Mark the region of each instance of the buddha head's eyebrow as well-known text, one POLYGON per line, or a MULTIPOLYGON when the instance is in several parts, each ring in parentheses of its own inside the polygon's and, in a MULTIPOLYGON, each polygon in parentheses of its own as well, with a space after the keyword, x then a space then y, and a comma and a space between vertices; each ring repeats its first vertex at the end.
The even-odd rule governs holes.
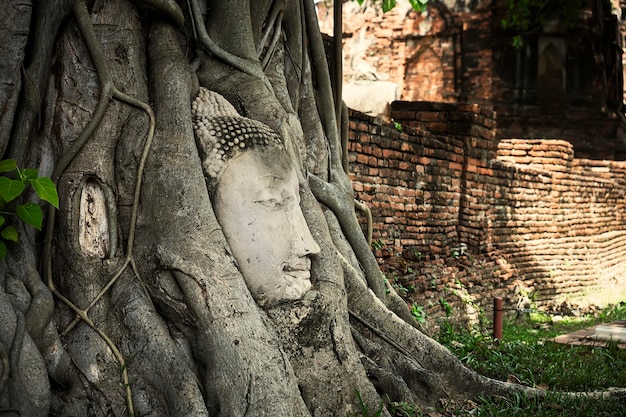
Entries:
POLYGON ((285 179, 284 177, 278 174, 273 173, 270 173, 263 175, 259 178, 264 179, 269 179, 271 183, 278 181, 284 181, 285 179))

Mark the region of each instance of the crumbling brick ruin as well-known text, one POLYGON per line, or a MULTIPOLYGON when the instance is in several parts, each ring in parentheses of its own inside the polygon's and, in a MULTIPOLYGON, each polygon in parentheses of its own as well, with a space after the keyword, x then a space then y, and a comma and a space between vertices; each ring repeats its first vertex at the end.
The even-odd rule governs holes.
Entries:
MULTIPOLYGON (((358 109, 359 101, 349 96, 360 90, 371 109, 350 112, 350 150, 351 173, 357 198, 369 204, 374 218, 374 248, 384 271, 409 302, 416 302, 431 318, 452 313, 461 318, 476 318, 479 306, 489 312, 493 296, 505 296, 507 308, 519 307, 531 293, 539 307, 566 298, 587 296, 603 289, 614 289, 619 296, 626 280, 626 224, 624 218, 626 179, 626 127, 623 116, 623 77, 622 50, 624 27, 620 15, 626 4, 605 0, 592 1, 572 29, 552 23, 528 38, 522 48, 513 48, 511 34, 502 29, 503 3, 497 0, 492 2, 430 2, 426 13, 417 13, 402 2, 384 17, 371 3, 359 10, 356 2, 344 2, 344 97, 348 105, 358 109), (390 103, 374 103, 379 96, 390 103)), ((320 3, 321 28, 330 34, 332 30, 332 1, 320 3)))
POLYGON ((562 140, 497 140, 494 135, 495 113, 477 105, 417 102, 394 102, 391 110, 393 118, 400 124, 402 132, 394 124, 356 112, 351 112, 349 151, 352 177, 357 198, 370 206, 373 216, 373 241, 382 264, 394 265, 393 272, 401 287, 415 289, 407 296, 422 306, 430 306, 430 314, 441 314, 441 298, 456 303, 458 308, 468 309, 468 300, 487 308, 494 295, 504 296, 512 308, 517 303, 516 290, 534 294, 539 305, 566 297, 584 296, 606 287, 622 288, 626 280, 626 200, 626 162, 574 158, 572 144, 562 140))

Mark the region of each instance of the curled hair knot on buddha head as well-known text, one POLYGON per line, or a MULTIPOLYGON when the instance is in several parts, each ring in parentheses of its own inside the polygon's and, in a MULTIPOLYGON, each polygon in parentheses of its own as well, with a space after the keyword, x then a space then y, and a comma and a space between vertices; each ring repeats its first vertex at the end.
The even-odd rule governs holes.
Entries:
POLYGON ((200 151, 205 174, 209 182, 216 182, 219 178, 229 160, 242 152, 251 148, 269 146, 284 149, 281 139, 272 129, 260 122, 240 116, 234 107, 223 97, 217 93, 202 87, 192 103, 193 126, 197 143, 200 151))

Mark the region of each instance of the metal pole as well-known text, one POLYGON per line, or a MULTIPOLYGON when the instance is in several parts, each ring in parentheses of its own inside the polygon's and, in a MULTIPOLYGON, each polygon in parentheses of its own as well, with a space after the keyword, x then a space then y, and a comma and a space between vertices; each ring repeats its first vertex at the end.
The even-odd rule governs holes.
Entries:
POLYGON ((494 297, 494 307, 493 312, 494 310, 493 327, 493 338, 496 339, 502 340, 503 330, 503 301, 502 297, 494 297))

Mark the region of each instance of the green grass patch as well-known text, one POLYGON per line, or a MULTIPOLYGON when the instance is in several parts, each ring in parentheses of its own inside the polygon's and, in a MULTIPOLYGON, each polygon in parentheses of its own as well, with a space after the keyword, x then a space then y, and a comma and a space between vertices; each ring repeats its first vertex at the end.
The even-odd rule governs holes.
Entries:
POLYGON ((443 406, 433 414, 415 409, 411 415, 406 405, 401 412, 392 408, 392 415, 408 417, 425 415, 486 417, 491 416, 573 416, 626 416, 626 399, 609 399, 599 400, 566 397, 558 391, 589 391, 604 390, 611 387, 626 387, 626 350, 619 350, 616 344, 610 344, 607 348, 563 345, 545 341, 558 335, 568 333, 601 323, 605 323, 626 318, 626 304, 621 304, 604 309, 598 316, 564 318, 556 321, 550 316, 539 314, 531 314, 521 319, 504 323, 503 341, 493 341, 489 322, 484 328, 467 329, 454 326, 446 322, 442 324, 438 340, 455 354, 469 367, 486 376, 501 380, 514 382, 550 390, 546 398, 530 398, 522 394, 507 398, 480 397, 461 404, 451 403, 443 406))
POLYGON ((537 417, 563 417, 567 416, 576 417, 618 417, 626 415, 626 402, 617 400, 591 400, 587 398, 565 398, 557 393, 551 393, 545 399, 530 398, 521 394, 508 398, 478 398, 476 412, 473 413, 456 414, 460 416, 468 416, 493 417, 497 416, 516 417, 526 417, 530 416, 537 417))
POLYGON ((521 325, 508 323, 504 326, 524 337, 514 338, 505 332, 502 341, 493 341, 490 335, 486 335, 444 325, 439 340, 461 359, 466 365, 484 375, 501 380, 509 380, 531 386, 537 386, 554 390, 584 391, 601 389, 613 386, 626 387, 626 372, 616 372, 626 366, 626 351, 619 350, 614 343, 607 348, 564 345, 543 341, 544 334, 551 337, 552 332, 545 330, 523 334, 521 325))

